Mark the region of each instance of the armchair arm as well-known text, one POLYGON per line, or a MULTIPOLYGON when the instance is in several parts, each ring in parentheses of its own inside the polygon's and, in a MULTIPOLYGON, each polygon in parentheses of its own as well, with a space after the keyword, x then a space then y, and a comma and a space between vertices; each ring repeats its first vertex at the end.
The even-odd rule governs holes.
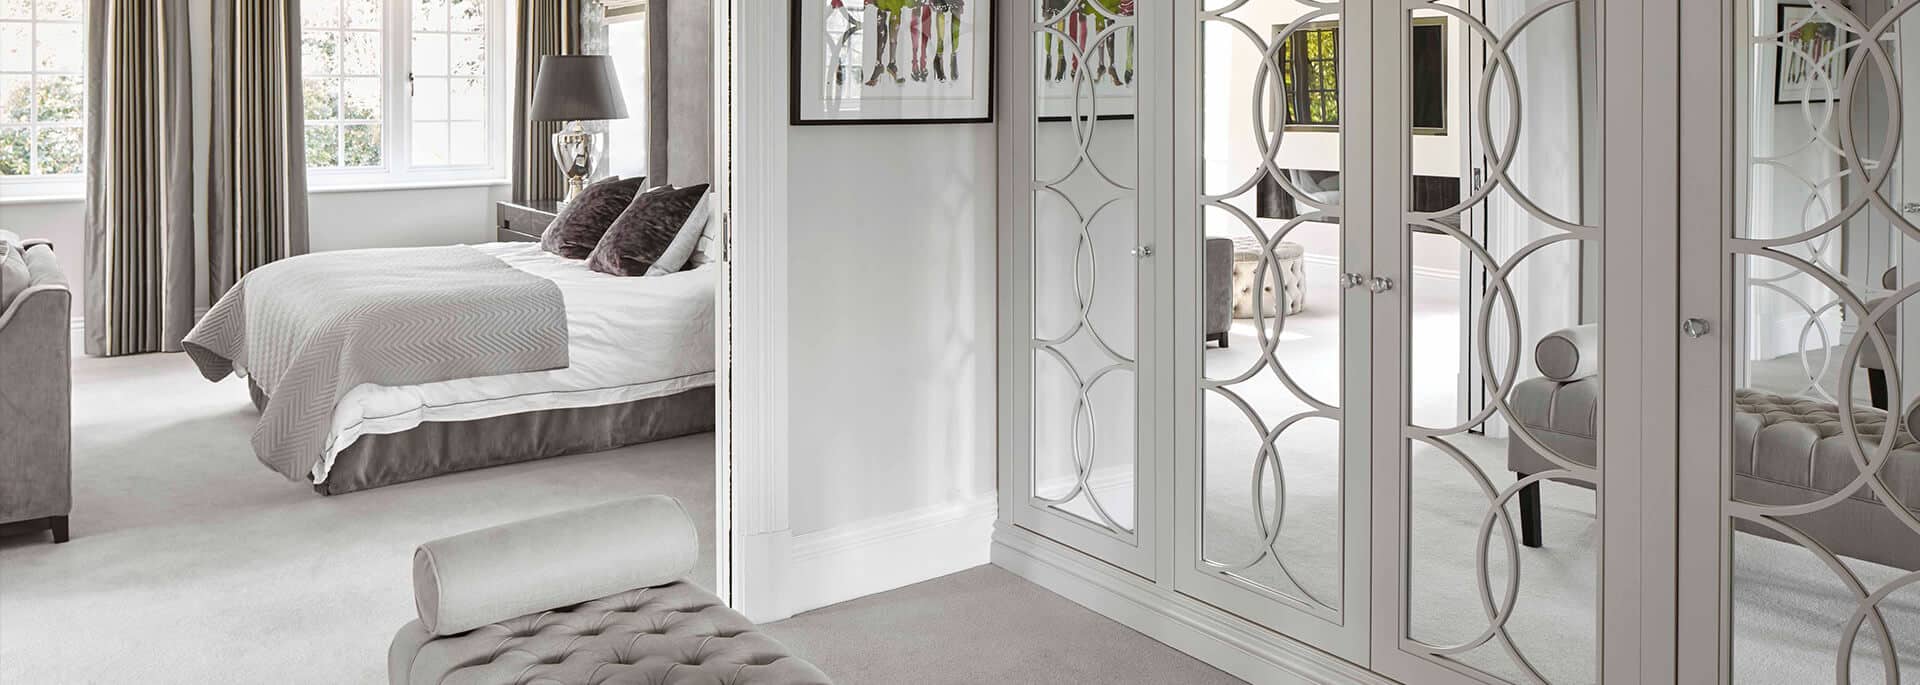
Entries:
POLYGON ((698 558, 698 532, 677 499, 656 495, 584 508, 457 535, 423 544, 415 552, 413 570, 416 605, 421 623, 429 632, 445 637, 530 613, 568 606, 629 590, 670 584, 690 572, 698 558))

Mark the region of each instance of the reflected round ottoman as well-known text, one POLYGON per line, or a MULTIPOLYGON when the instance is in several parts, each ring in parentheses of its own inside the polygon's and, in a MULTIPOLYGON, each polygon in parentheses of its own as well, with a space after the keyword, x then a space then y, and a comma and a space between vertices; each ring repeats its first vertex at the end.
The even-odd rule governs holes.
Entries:
POLYGON ((1254 293, 1256 288, 1261 289, 1261 315, 1269 317, 1277 316, 1279 302, 1285 302, 1286 314, 1299 314, 1306 310, 1306 299, 1304 289, 1304 248, 1297 243, 1280 242, 1273 251, 1273 261, 1267 269, 1264 283, 1256 284, 1255 280, 1259 267, 1262 248, 1258 240, 1250 236, 1234 237, 1234 256, 1232 272, 1233 317, 1239 319, 1254 318, 1256 314, 1254 293))

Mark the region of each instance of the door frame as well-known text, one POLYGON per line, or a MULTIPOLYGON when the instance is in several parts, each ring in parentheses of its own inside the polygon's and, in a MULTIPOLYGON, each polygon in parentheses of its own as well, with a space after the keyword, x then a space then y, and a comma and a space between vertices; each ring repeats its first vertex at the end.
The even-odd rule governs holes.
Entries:
POLYGON ((714 0, 715 127, 716 191, 723 201, 727 247, 726 282, 715 316, 725 324, 717 346, 720 414, 716 444, 716 592, 726 603, 758 623, 792 616, 784 588, 786 571, 792 563, 787 440, 788 344, 784 293, 787 280, 787 67, 785 50, 743 49, 745 45, 785 45, 788 39, 786 6, 763 12, 765 0, 714 0), (735 193, 733 188, 754 188, 754 193, 735 193))

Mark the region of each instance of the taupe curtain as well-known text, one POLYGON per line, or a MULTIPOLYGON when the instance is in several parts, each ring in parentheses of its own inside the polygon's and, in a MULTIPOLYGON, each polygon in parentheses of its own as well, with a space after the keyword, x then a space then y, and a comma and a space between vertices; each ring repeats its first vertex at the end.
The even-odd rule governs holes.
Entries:
POLYGON ((551 153, 551 137, 560 130, 563 122, 534 122, 527 119, 531 96, 541 57, 548 55, 580 54, 583 40, 580 21, 584 0, 521 0, 517 3, 519 33, 516 44, 514 99, 513 154, 511 177, 513 198, 525 200, 558 199, 564 195, 565 180, 551 153))
POLYGON ((308 214, 303 111, 301 107, 301 29, 299 0, 219 0, 214 2, 211 140, 209 148, 207 224, 210 297, 216 299, 249 271, 270 262, 308 252, 308 214))
POLYGON ((91 0, 89 8, 87 209, 84 242, 84 348, 89 355, 113 355, 180 350, 180 341, 193 325, 194 275, 193 161, 188 3, 165 0, 91 0))

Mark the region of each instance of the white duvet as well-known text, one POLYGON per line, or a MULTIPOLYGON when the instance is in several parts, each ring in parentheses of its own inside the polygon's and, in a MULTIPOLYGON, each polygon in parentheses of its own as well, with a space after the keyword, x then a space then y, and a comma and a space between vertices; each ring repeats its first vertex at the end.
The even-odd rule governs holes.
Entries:
POLYGON ((324 483, 337 455, 363 436, 405 432, 425 422, 466 421, 535 411, 610 405, 669 395, 714 383, 714 300, 719 270, 713 264, 666 276, 618 277, 590 271, 584 261, 568 259, 542 251, 536 243, 493 243, 473 246, 519 269, 557 283, 567 308, 570 365, 565 369, 473 378, 410 386, 363 384, 350 390, 336 407, 325 455, 311 473, 314 483, 324 483))

